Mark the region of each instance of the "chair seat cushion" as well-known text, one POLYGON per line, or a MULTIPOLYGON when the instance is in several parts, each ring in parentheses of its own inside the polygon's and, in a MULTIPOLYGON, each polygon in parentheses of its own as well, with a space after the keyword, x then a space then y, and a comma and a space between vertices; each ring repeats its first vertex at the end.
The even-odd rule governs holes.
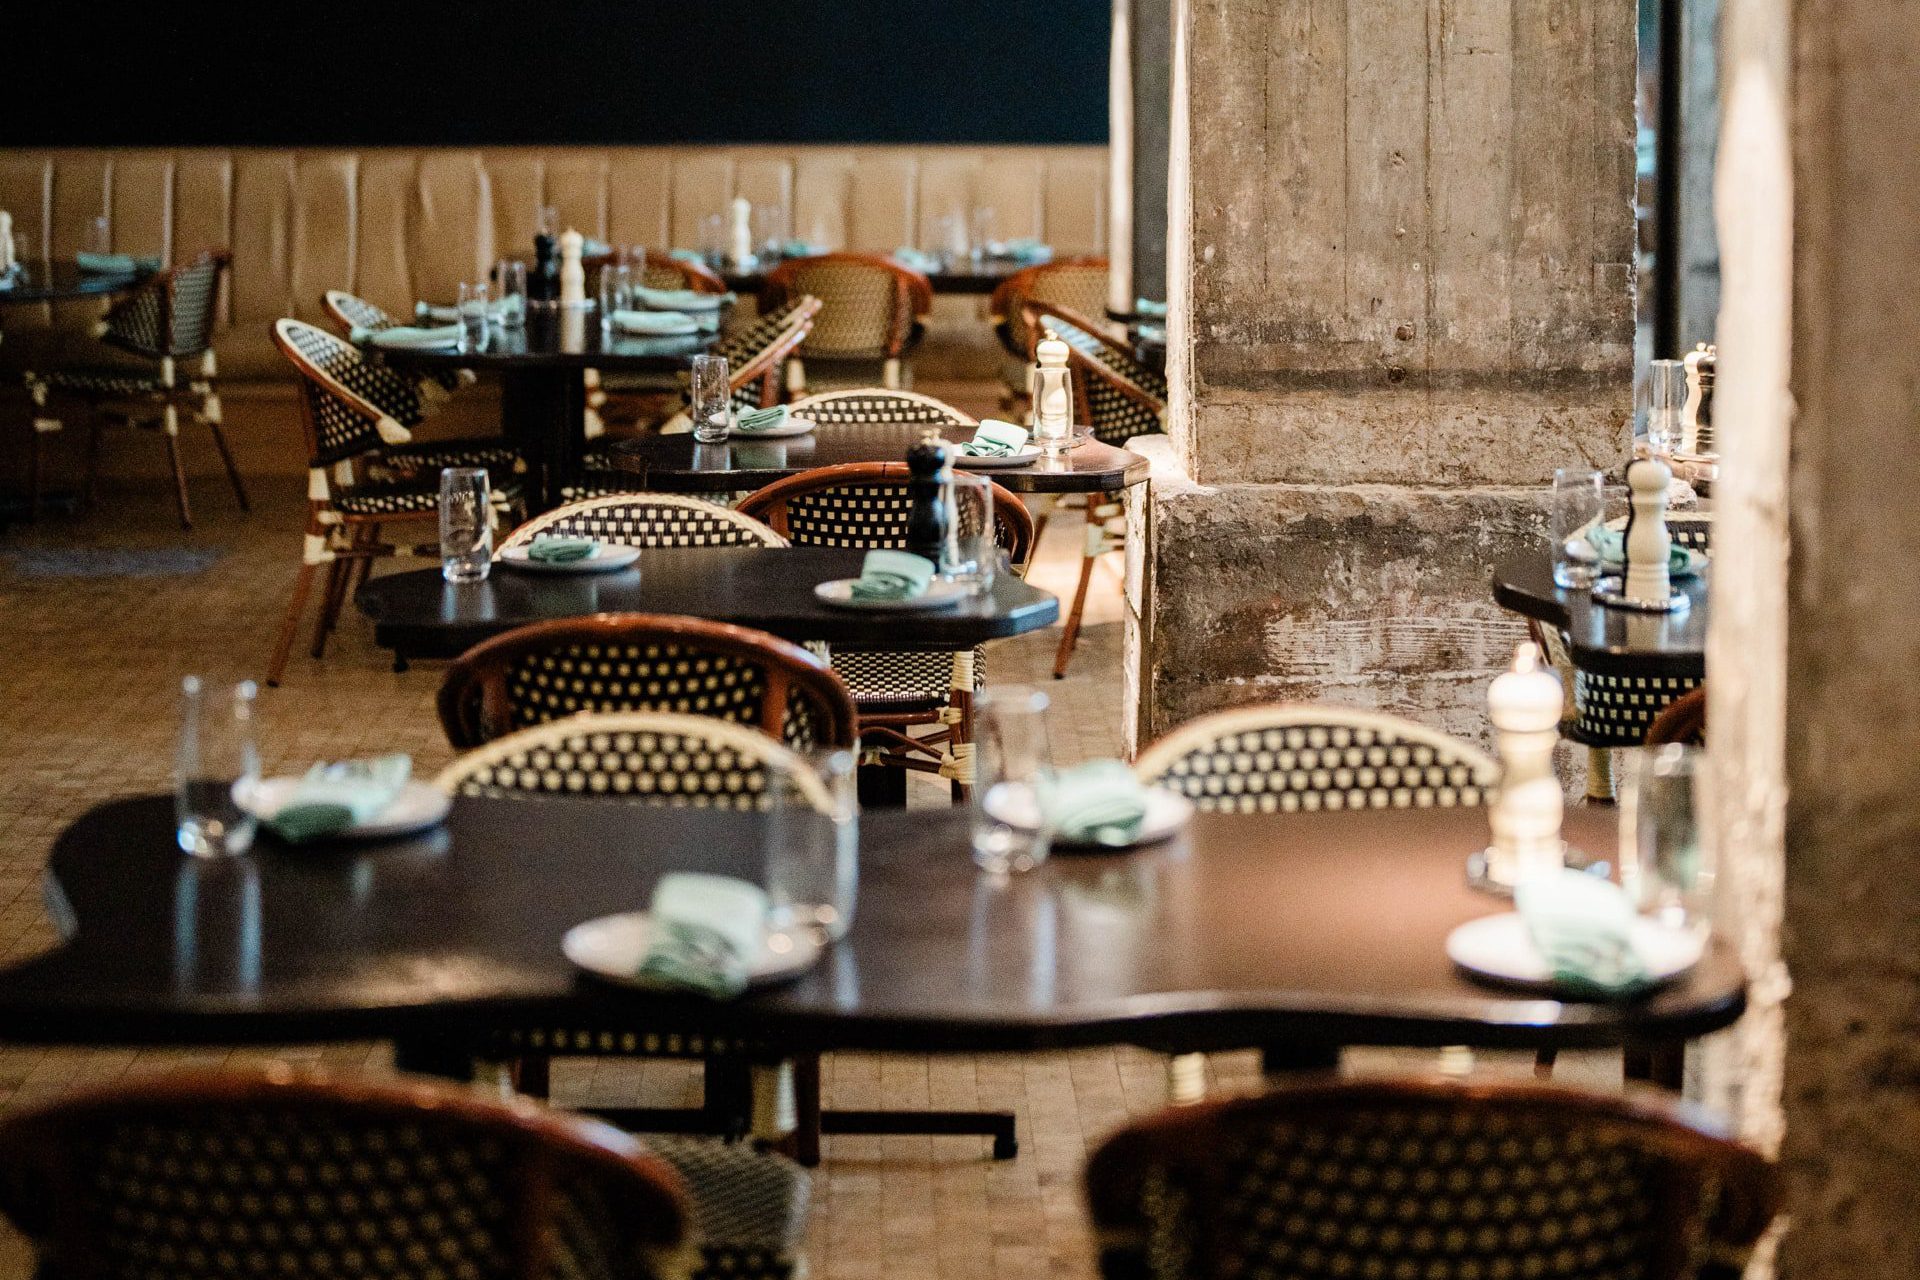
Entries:
POLYGON ((768 1274, 767 1264, 777 1267, 796 1252, 805 1230, 810 1189, 807 1174, 786 1158, 759 1152, 749 1146, 693 1137, 646 1135, 642 1140, 650 1152, 674 1168, 689 1191, 696 1227, 708 1262, 718 1261, 716 1253, 723 1250, 749 1265, 724 1272, 733 1275, 768 1274))
MULTIPOLYGON (((954 655, 944 652, 846 650, 837 648, 832 651, 831 665, 846 683, 858 708, 863 711, 905 713, 936 710, 949 702, 954 655)), ((975 688, 983 684, 985 666, 983 649, 974 650, 975 688)))
MULTIPOLYGON (((403 481, 364 484, 337 491, 332 498, 332 506, 342 513, 361 516, 398 516, 438 514, 439 490, 437 475, 409 482, 403 481)), ((521 487, 516 481, 495 482, 492 488, 496 500, 511 500, 520 497, 521 487)))
POLYGON ((525 473, 527 464, 512 446, 496 439, 479 438, 432 441, 389 447, 381 451, 378 461, 389 469, 436 470, 446 467, 486 467, 504 473, 525 473))
POLYGON ((167 388, 157 372, 149 373, 125 367, 64 367, 37 375, 49 385, 59 389, 95 396, 137 396, 163 393, 167 388))

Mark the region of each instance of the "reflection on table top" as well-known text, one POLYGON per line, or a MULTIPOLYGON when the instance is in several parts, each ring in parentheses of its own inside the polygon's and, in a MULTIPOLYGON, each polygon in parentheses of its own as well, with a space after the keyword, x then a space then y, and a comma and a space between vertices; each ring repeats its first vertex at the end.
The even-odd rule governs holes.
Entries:
POLYGON ((20 259, 12 276, 0 278, 0 305, 51 301, 112 294, 132 288, 151 273, 142 271, 116 273, 83 271, 72 260, 20 259))
POLYGON ((1493 593, 1497 604, 1567 632, 1573 665, 1596 674, 1701 678, 1705 670, 1705 649, 1709 618, 1709 573, 1674 581, 1690 600, 1688 609, 1671 613, 1651 613, 1606 606, 1594 601, 1589 590, 1560 588, 1553 581, 1551 555, 1545 551, 1499 565, 1493 576, 1493 593))
POLYGON ((490 324, 486 350, 472 353, 455 348, 427 349, 386 348, 367 342, 362 348, 391 363, 426 368, 468 368, 496 370, 594 368, 665 373, 686 368, 691 357, 710 348, 718 338, 713 333, 665 337, 638 337, 606 332, 595 307, 577 308, 530 307, 523 327, 511 328, 490 324))
MULTIPOLYGON (((935 294, 983 295, 992 293, 1002 281, 1019 271, 1041 263, 994 260, 979 262, 960 260, 935 271, 924 272, 935 294)), ((737 272, 723 268, 717 268, 731 289, 743 293, 758 293, 764 286, 769 267, 748 272, 737 272)))

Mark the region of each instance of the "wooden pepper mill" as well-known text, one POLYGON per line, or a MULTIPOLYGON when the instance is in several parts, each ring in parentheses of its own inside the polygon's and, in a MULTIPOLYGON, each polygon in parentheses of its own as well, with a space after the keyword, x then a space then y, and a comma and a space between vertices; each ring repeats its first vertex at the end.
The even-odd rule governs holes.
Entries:
POLYGON ((949 448, 935 430, 930 430, 907 452, 906 461, 911 474, 907 487, 911 504, 904 550, 923 556, 938 566, 941 562, 952 517, 946 480, 951 459, 949 448))

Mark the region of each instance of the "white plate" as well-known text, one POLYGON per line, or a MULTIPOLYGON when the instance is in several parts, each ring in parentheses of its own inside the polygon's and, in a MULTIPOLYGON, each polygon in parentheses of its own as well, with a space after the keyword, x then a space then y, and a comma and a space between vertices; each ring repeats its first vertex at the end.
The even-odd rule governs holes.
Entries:
MULTIPOLYGON (((1132 840, 1122 845, 1104 845, 1090 841, 1074 841, 1056 833, 1051 843, 1057 849, 1071 849, 1092 852, 1118 852, 1165 841, 1178 834, 1192 818, 1195 807, 1189 798, 1159 787, 1147 789, 1147 806, 1141 829, 1132 840)), ((1029 830, 1039 825, 1038 808, 1032 793, 1024 789, 993 794, 986 804, 989 815, 1014 827, 1029 830)))
POLYGON ((1037 445, 1027 444, 1016 454, 1005 456, 975 456, 963 454, 956 449, 953 460, 954 465, 965 468, 986 470, 1015 468, 1029 465, 1043 456, 1043 450, 1037 445))
MULTIPOLYGON (((329 838, 338 839, 379 839, 414 833, 434 827, 444 821, 451 807, 451 799, 446 793, 424 781, 411 779, 385 808, 368 820, 346 828, 329 838)), ((269 820, 289 802, 302 779, 293 775, 262 779, 250 797, 241 799, 242 805, 263 821, 269 820)))
MULTIPOLYGON (((1551 991, 1558 987, 1548 966, 1535 945, 1522 917, 1514 911, 1473 920, 1452 930, 1446 941, 1446 952, 1456 965, 1472 974, 1510 984, 1551 991)), ((1641 916, 1633 927, 1633 942, 1654 983, 1666 983, 1685 975, 1699 962, 1704 950, 1704 939, 1698 934, 1665 926, 1641 916)))
POLYGON ((730 433, 729 438, 730 442, 740 443, 793 437, 806 434, 815 430, 816 424, 810 419, 798 417, 790 417, 785 424, 775 429, 751 432, 742 430, 736 426, 730 433))
POLYGON ((516 569, 537 573, 558 574, 576 574, 610 572, 623 569, 633 564, 641 557, 640 548, 614 544, 601 544, 587 557, 578 560, 563 562, 536 561, 530 557, 530 543, 501 549, 498 557, 502 562, 516 569))
POLYGON ((917 597, 901 600, 853 599, 851 589, 857 579, 841 579, 818 583, 814 589, 815 596, 829 606, 844 609, 877 612, 928 612, 956 606, 973 592, 973 583, 938 579, 930 583, 925 593, 917 597))
MULTIPOLYGON (((639 970, 652 942, 653 922, 649 912, 637 911, 596 918, 571 928, 562 939, 565 957, 581 969, 620 984, 653 989, 657 985, 639 976, 639 970)), ((792 979, 817 963, 823 946, 811 933, 792 934, 772 933, 765 938, 762 953, 749 965, 748 986, 759 987, 792 979)))

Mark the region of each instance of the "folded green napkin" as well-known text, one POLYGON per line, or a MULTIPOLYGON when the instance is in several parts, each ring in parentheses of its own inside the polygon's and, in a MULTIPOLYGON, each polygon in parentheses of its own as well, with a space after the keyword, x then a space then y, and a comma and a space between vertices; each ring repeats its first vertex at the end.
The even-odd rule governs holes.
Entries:
MULTIPOLYGON (((1605 569, 1617 573, 1625 570, 1625 533, 1623 529, 1612 528, 1596 520, 1585 527, 1581 534, 1605 569)), ((1669 553, 1669 575, 1675 577, 1692 576, 1706 563, 1706 558, 1676 542, 1671 545, 1669 553)))
POLYGON ((914 270, 927 274, 938 272, 943 265, 941 259, 935 255, 912 247, 902 247, 895 250, 892 256, 894 260, 914 270))
POLYGON ((1051 247, 1036 238, 1023 237, 997 242, 990 242, 986 247, 986 256, 991 259, 1027 263, 1035 263, 1049 260, 1052 255, 1051 247))
POLYGON ((1156 301, 1141 297, 1137 297, 1134 304, 1134 313, 1142 317, 1163 318, 1169 316, 1169 304, 1164 301, 1156 301))
POLYGON ((648 952, 639 966, 639 975, 665 986, 678 987, 719 998, 736 996, 746 988, 751 963, 763 948, 768 906, 767 894, 757 886, 730 877, 693 873, 670 873, 658 883, 650 905, 654 929, 648 952))
POLYGON ((616 310, 611 317, 613 327, 625 334, 648 336, 673 336, 695 334, 712 328, 711 317, 697 317, 678 312, 661 310, 634 311, 630 310, 616 310))
POLYGON ((1523 879, 1515 888, 1515 904, 1533 941, 1558 983, 1578 994, 1595 997, 1622 997, 1635 995, 1650 985, 1649 973, 1633 942, 1632 930, 1638 915, 1622 887, 1587 872, 1564 869, 1523 879))
POLYGON ((1095 760, 1062 771, 1041 791, 1041 806, 1047 825, 1061 837, 1071 842, 1123 847, 1139 834, 1147 812, 1147 791, 1127 765, 1115 759, 1095 760))
POLYGON ((376 816, 394 800, 411 776, 411 759, 403 752, 366 759, 317 763, 305 774, 283 807, 265 822, 281 839, 297 844, 333 835, 376 816))
POLYGON ((704 265, 705 257, 697 251, 681 248, 668 249, 668 256, 677 260, 685 262, 704 265))
POLYGON ((790 239, 779 247, 780 256, 784 258, 800 258, 816 256, 827 251, 825 247, 802 239, 790 239))
POLYGON ((706 293, 688 289, 655 289, 643 285, 635 287, 634 296, 647 310, 669 312, 716 312, 735 299, 735 295, 706 293))
POLYGON ((775 430, 787 425, 791 415, 790 408, 784 404, 740 412, 735 418, 734 429, 735 433, 752 434, 775 430))
POLYGON ((1010 457, 1019 453, 1026 445, 1029 433, 1025 428, 1002 420, 988 419, 980 422, 972 440, 958 445, 958 451, 965 456, 982 457, 1010 457))
POLYGON ((162 264, 159 256, 138 256, 121 253, 109 253, 77 252, 74 260, 79 270, 89 273, 104 274, 129 274, 158 271, 162 264))
POLYGON ((396 326, 384 329, 372 330, 357 326, 351 330, 350 337, 356 343, 365 343, 385 348, 435 350, 459 345, 463 341, 464 329, 459 323, 428 328, 411 326, 396 326))
POLYGON ((549 536, 536 536, 527 546, 527 555, 530 560, 542 563, 569 563, 588 559, 598 551, 599 543, 593 539, 553 535, 549 536))
POLYGON ((927 589, 936 570, 933 562, 919 555, 898 550, 877 549, 866 552, 860 576, 850 588, 851 597, 860 600, 905 600, 920 597, 927 589))
MULTIPOLYGON (((449 304, 432 304, 422 301, 415 304, 415 316, 418 320, 435 322, 442 325, 458 323, 461 318, 459 306, 449 304)), ((490 318, 497 319, 505 315, 509 304, 505 297, 489 300, 488 311, 490 318)))

